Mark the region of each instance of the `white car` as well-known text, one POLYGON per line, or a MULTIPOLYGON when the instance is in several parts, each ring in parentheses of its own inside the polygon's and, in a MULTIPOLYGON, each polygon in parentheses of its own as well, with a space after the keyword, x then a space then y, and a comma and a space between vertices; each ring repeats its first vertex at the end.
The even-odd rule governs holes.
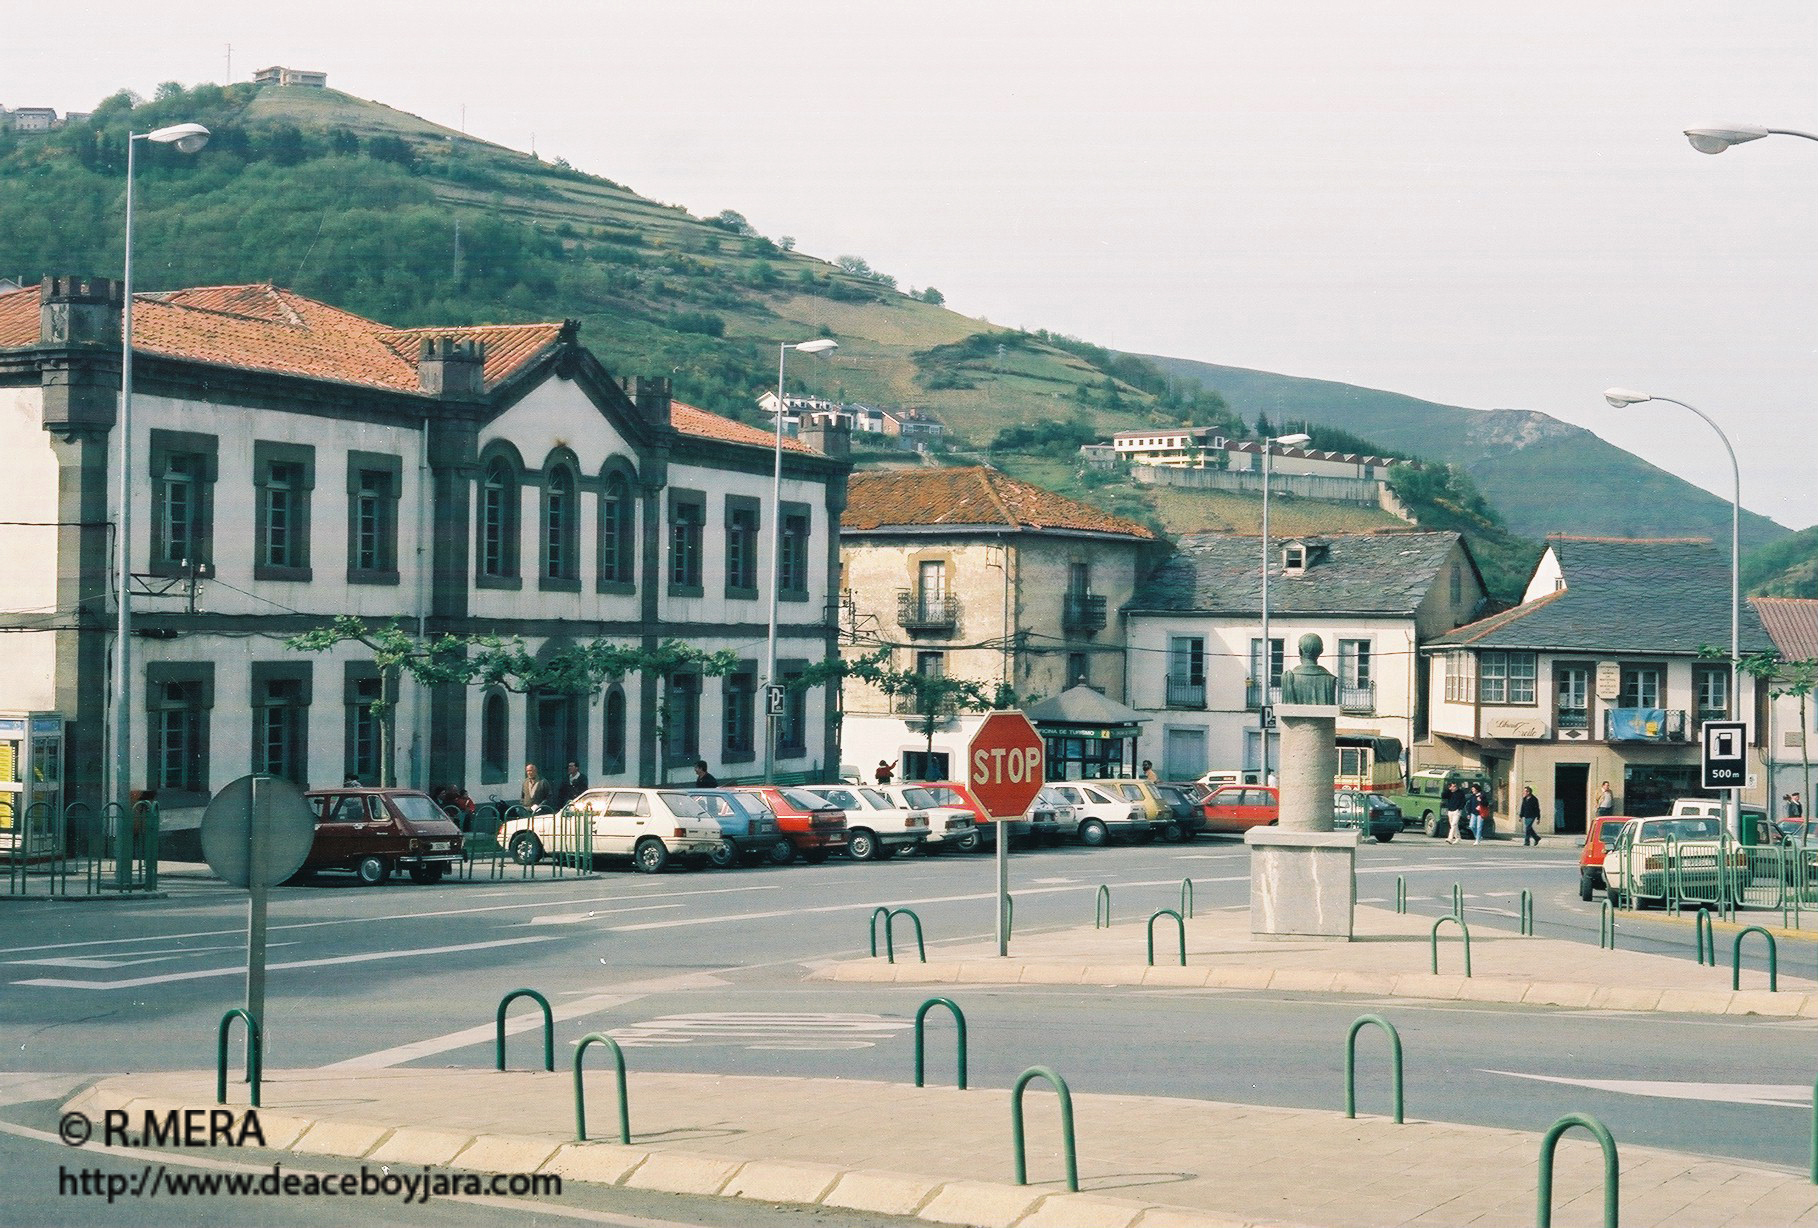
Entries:
POLYGON ((1080 817, 1078 807, 1064 796, 1052 783, 1042 787, 1038 794, 1036 805, 1053 811, 1058 833, 1072 834, 1077 832, 1080 817))
POLYGON ((545 813, 518 816, 501 825, 496 839, 518 864, 533 865, 548 853, 573 854, 580 851, 584 833, 590 826, 592 856, 629 857, 638 871, 657 874, 676 857, 696 865, 706 864, 722 846, 723 832, 699 799, 682 790, 604 787, 587 790, 564 807, 559 814, 545 813))
POLYGON ((1083 844, 1095 847, 1104 845, 1111 838, 1132 838, 1152 833, 1155 826, 1143 809, 1095 784, 1082 781, 1058 782, 1049 787, 1074 808, 1074 826, 1061 828, 1062 835, 1075 837, 1083 844))
POLYGON ((972 812, 965 808, 943 804, 928 789, 912 784, 876 786, 876 791, 882 793, 902 808, 925 813, 930 824, 926 850, 931 853, 952 850, 969 853, 980 847, 981 837, 972 812))
POLYGON ((848 855, 855 860, 880 860, 905 852, 911 852, 926 842, 931 831, 926 812, 904 808, 874 787, 838 785, 802 786, 803 790, 843 809, 846 814, 848 855))

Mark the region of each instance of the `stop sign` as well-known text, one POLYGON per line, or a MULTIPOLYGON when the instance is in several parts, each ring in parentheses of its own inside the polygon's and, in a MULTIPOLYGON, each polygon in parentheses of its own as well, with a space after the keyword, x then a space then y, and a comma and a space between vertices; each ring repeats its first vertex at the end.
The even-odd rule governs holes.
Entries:
POLYGON ((1027 810, 1045 781, 1043 739, 1021 711, 1001 711, 990 713, 971 738, 967 753, 969 786, 986 811, 993 819, 1018 818, 1027 810))

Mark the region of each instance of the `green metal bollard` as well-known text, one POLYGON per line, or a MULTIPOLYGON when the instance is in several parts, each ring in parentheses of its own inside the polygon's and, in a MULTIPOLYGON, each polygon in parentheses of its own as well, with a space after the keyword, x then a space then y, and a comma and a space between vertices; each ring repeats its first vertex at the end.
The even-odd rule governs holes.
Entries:
POLYGON ((1452 886, 1452 916, 1462 921, 1464 906, 1462 889, 1460 884, 1455 882, 1452 886))
POLYGON ((617 1073, 620 1140, 622 1144, 629 1145, 631 1141, 629 1125, 626 1065, 621 1047, 613 1038, 602 1033, 593 1032, 582 1038, 576 1047, 573 1063, 573 1080, 577 1142, 587 1142, 584 1096, 583 1061, 585 1051, 592 1045, 598 1043, 608 1046, 613 1056, 617 1073))
POLYGON ((1767 941, 1769 986, 1769 992, 1777 992, 1777 944, 1773 934, 1760 926, 1748 926, 1737 934, 1733 943, 1732 960, 1732 991, 1740 991, 1740 954, 1743 941, 1751 932, 1759 934, 1767 941))
POLYGON ((1573 1126, 1580 1126, 1591 1132, 1602 1148, 1604 1167, 1603 1228, 1617 1228, 1619 1203, 1619 1175, 1616 1145, 1608 1129, 1596 1119, 1587 1115, 1574 1113, 1560 1118, 1543 1137, 1540 1155, 1537 1218, 1537 1228, 1551 1228, 1554 1151, 1561 1136, 1573 1126))
POLYGON ((1398 914, 1407 914, 1407 886, 1405 876, 1397 876, 1396 881, 1395 907, 1398 914))
POLYGON ((1616 950, 1616 918, 1614 906, 1606 896, 1600 910, 1600 921, 1599 944, 1601 949, 1616 950))
POLYGON ((505 1059, 505 1022, 507 1009, 510 1003, 521 997, 529 997, 541 1007, 544 1019, 544 1036, 545 1070, 553 1072, 554 1032, 552 1010, 548 1001, 541 993, 529 988, 521 988, 511 992, 501 999, 496 1016, 496 1069, 503 1072, 506 1068, 505 1059))
POLYGON ((250 1102, 253 1107, 261 1107, 262 1049, 262 1031, 257 1021, 244 1009, 234 1008, 224 1014, 218 1027, 217 1046, 217 1104, 226 1104, 227 1066, 227 1048, 232 1022, 237 1017, 243 1021, 248 1033, 248 1062, 247 1075, 250 1086, 250 1102))
POLYGON ((1149 918, 1147 935, 1148 945, 1148 965, 1154 967, 1154 929, 1156 921, 1163 916, 1171 917, 1177 922, 1179 945, 1180 966, 1184 967, 1187 963, 1185 941, 1184 922, 1178 912, 1164 909, 1157 912, 1149 918))
POLYGON ((1520 933, 1524 936, 1533 936, 1534 931, 1533 912, 1533 897, 1531 891, 1524 888, 1520 893, 1519 904, 1520 933))
POLYGON ((887 928, 890 909, 886 906, 879 906, 873 909, 870 919, 870 956, 874 958, 878 955, 878 922, 880 917, 885 919, 887 928))
POLYGON ((1695 916, 1695 938, 1697 961, 1700 966, 1716 966, 1714 926, 1710 908, 1699 908, 1695 916))
POLYGON ((1189 918, 1194 917, 1194 887, 1190 878, 1183 878, 1180 893, 1180 912, 1182 916, 1189 918))
POLYGON ((884 924, 887 959, 889 963, 894 963, 894 943, 893 926, 894 918, 899 915, 907 915, 914 925, 920 962, 927 963, 926 958, 923 928, 919 917, 914 911, 907 908, 896 908, 885 913, 884 924))
POLYGON ((1012 1124, 1015 1183, 1027 1186, 1024 1125, 1022 1102, 1023 1092, 1029 1082, 1038 1077, 1047 1080, 1059 1096, 1068 1192, 1079 1191, 1071 1099, 1067 1084, 1058 1074, 1047 1068, 1037 1066, 1027 1070, 1017 1079, 1012 1092, 1012 1124))
POLYGON ((1385 1019, 1371 1013, 1360 1017, 1351 1025, 1347 1038, 1345 1067, 1346 1087, 1346 1118, 1354 1119, 1356 1115, 1355 1071, 1356 1039, 1360 1030, 1369 1025, 1374 1025, 1386 1033, 1390 1041, 1392 1060, 1392 1080, 1394 1124, 1404 1124, 1404 1089, 1402 1044, 1397 1029, 1385 1019))
POLYGON ((1430 934, 1432 974, 1438 975, 1438 933, 1440 926, 1449 921, 1457 925, 1461 932, 1463 939, 1464 969, 1466 978, 1471 978, 1472 972, 1470 946, 1470 934, 1467 923, 1455 916, 1449 915, 1437 919, 1433 924, 1430 934))
POLYGON ((1108 885, 1100 884, 1095 901, 1095 929, 1102 928, 1108 928, 1111 924, 1111 906, 1108 885))
POLYGON ((956 1003, 946 997, 936 997, 927 1000, 918 1008, 914 1024, 914 1061, 915 1085, 919 1088, 924 1087, 924 1020, 929 1011, 936 1006, 944 1006, 950 1011, 956 1024, 957 1034, 957 1089, 966 1090, 968 1086, 967 1037, 967 1027, 964 1015, 956 1003))

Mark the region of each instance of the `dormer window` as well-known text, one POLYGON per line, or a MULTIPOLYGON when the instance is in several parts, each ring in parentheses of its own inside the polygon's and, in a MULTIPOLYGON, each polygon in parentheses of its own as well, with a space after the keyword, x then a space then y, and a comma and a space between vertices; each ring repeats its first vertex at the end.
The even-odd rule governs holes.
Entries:
POLYGON ((1303 574, 1307 565, 1307 549, 1303 544, 1294 543, 1283 546, 1283 569, 1286 574, 1303 574))

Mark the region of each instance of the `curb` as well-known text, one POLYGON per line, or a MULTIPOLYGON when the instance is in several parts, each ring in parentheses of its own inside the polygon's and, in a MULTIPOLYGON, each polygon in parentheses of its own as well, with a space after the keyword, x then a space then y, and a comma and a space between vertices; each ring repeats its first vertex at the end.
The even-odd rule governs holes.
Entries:
POLYGON ((813 971, 808 979, 847 983, 1061 985, 1065 986, 1211 988, 1479 1002, 1640 1013, 1669 1013, 1818 1019, 1818 992, 1714 991, 1522 980, 1485 976, 1469 977, 1408 973, 1386 974, 1349 971, 1279 970, 1249 966, 1121 966, 970 961, 890 964, 880 959, 843 962, 813 971))
MULTIPOLYGON (((537 1172, 588 1183, 645 1191, 863 1211, 917 1218, 932 1223, 980 1228, 1304 1228, 1286 1221, 1239 1219, 1193 1208, 969 1179, 947 1180, 882 1170, 840 1168, 797 1161, 748 1160, 697 1153, 665 1152, 601 1141, 559 1143, 533 1136, 481 1134, 314 1118, 260 1108, 257 1119, 272 1151, 490 1172, 537 1172)), ((138 1096, 99 1082, 79 1092, 62 1109, 98 1116, 110 1109, 162 1113, 194 1107, 138 1096)), ((237 1129, 249 1107, 231 1104, 237 1129)))

